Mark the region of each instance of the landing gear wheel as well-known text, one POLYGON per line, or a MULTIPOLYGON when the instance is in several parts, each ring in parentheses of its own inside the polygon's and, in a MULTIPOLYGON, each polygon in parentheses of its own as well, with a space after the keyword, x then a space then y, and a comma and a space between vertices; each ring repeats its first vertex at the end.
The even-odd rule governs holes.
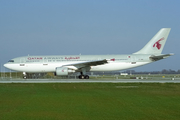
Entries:
POLYGON ((85 75, 79 75, 78 78, 81 79, 89 79, 89 76, 87 75, 83 76, 85 75))
POLYGON ((84 75, 79 75, 79 79, 84 79, 85 78, 84 75))
POLYGON ((85 75, 85 79, 89 79, 89 76, 87 75, 85 75))

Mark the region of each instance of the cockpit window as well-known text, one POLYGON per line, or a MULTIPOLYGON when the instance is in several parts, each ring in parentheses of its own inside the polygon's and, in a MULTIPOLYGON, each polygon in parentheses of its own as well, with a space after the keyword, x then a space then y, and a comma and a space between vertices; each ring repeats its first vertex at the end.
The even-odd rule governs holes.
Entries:
POLYGON ((7 62, 14 62, 14 60, 10 60, 7 62))

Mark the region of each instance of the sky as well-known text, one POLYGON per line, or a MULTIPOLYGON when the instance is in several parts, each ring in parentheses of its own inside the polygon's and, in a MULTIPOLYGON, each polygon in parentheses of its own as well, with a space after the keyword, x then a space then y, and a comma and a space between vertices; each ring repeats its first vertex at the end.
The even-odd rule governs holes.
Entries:
POLYGON ((175 53, 175 55, 165 59, 137 68, 132 69, 136 71, 160 71, 164 69, 180 70, 180 42, 179 38, 180 30, 180 13, 179 0, 31 0, 27 1, 23 0, 0 0, 0 60, 1 66, 9 60, 17 57, 31 55, 96 55, 119 54, 130 54, 139 50, 162 28, 172 28, 162 54, 175 53))

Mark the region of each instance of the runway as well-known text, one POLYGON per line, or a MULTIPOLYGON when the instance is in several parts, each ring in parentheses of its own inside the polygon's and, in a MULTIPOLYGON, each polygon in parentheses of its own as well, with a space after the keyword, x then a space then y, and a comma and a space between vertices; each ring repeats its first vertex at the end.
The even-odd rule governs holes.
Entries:
POLYGON ((180 83, 180 79, 169 80, 165 79, 167 80, 155 80, 139 79, 110 79, 104 80, 88 79, 0 79, 0 83, 180 83))

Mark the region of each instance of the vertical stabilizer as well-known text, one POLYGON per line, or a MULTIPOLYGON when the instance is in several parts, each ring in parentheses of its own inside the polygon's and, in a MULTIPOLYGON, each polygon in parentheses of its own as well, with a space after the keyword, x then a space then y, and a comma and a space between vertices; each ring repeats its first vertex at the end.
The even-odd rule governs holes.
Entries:
POLYGON ((161 54, 161 53, 163 49, 167 39, 170 31, 172 29, 170 28, 162 28, 145 46, 139 51, 133 54, 161 54))

